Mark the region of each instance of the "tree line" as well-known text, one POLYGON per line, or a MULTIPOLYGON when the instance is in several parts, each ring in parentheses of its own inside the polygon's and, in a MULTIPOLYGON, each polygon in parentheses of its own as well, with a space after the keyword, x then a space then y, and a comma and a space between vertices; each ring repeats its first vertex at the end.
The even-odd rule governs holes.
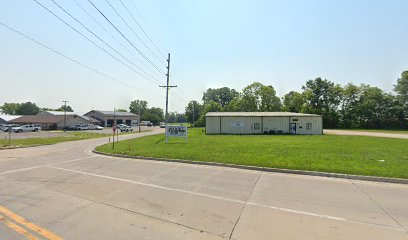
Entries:
POLYGON ((337 84, 326 79, 318 78, 312 80, 308 80, 302 87, 300 92, 292 91, 279 98, 273 86, 255 82, 247 86, 241 91, 224 87, 215 89, 209 88, 203 94, 201 103, 195 100, 190 101, 185 108, 185 112, 186 120, 196 126, 205 126, 205 113, 223 111, 249 112, 280 111, 306 113, 318 114, 323 116, 323 120, 324 128, 406 128, 408 123, 407 119, 408 115, 408 71, 404 71, 394 87, 394 92, 387 92, 379 88, 365 84, 357 85, 350 83, 343 85, 337 84))
MULTIPOLYGON (((59 108, 55 109, 49 108, 41 108, 36 105, 36 103, 28 102, 24 102, 26 103, 5 103, 1 106, 0 107, 1 112, 5 114, 12 115, 35 115, 41 112, 46 111, 64 111, 65 107, 65 105, 63 105, 59 108)), ((66 105, 66 111, 69 112, 73 112, 73 110, 70 106, 66 105)))

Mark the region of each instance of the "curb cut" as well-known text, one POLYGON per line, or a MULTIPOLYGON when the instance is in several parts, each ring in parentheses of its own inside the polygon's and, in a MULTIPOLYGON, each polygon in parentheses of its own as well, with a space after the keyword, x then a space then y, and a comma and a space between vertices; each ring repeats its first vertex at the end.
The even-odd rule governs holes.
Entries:
POLYGON ((135 159, 148 160, 166 162, 171 162, 192 164, 208 166, 213 166, 231 168, 250 170, 268 172, 291 174, 313 176, 335 178, 355 180, 369 181, 374 182, 392 183, 401 184, 408 184, 408 179, 391 178, 370 176, 358 175, 353 175, 337 173, 331 173, 314 171, 300 170, 284 169, 263 167, 251 166, 240 165, 223 163, 198 161, 177 159, 156 158, 152 157, 134 156, 115 154, 106 153, 97 151, 93 148, 92 153, 108 156, 135 159))

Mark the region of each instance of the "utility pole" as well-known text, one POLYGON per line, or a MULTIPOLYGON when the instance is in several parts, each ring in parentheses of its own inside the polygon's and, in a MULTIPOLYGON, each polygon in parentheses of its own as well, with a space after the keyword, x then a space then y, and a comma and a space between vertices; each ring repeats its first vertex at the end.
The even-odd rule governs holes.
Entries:
POLYGON ((168 119, 168 97, 169 89, 175 87, 177 87, 177 85, 171 86, 169 86, 170 72, 170 52, 168 55, 168 61, 167 59, 168 64, 167 68, 167 72, 166 77, 167 75, 167 82, 166 86, 158 86, 161 87, 166 88, 166 106, 165 119, 165 123, 167 127, 168 119))
POLYGON ((139 118, 138 122, 139 132, 141 132, 141 104, 139 104, 139 118))
POLYGON ((66 109, 67 105, 66 105, 68 101, 65 100, 61 102, 65 103, 64 104, 64 133, 66 130, 66 113, 67 107, 66 109))

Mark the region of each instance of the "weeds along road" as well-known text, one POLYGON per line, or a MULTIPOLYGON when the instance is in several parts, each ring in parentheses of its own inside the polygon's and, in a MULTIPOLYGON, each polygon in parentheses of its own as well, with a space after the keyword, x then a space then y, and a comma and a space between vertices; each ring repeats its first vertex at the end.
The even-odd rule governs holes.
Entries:
MULTIPOLYGON (((104 138, 61 143, 48 146, 0 151, 0 238, 5 239, 231 239, 239 240, 258 239, 408 239, 408 185, 366 182, 340 179, 261 172, 220 167, 192 165, 110 157, 93 154, 91 149, 108 141, 104 138)), ((157 128, 152 132, 122 136, 122 139, 160 133, 162 129, 157 128)))

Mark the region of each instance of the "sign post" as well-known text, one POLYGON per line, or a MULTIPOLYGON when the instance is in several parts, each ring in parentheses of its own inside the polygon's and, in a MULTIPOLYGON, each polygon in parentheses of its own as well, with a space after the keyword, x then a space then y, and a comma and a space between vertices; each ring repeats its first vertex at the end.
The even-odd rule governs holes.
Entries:
POLYGON ((115 134, 117 129, 116 124, 113 124, 112 127, 113 134, 112 149, 114 149, 115 141, 115 134))
POLYGON ((188 140, 188 128, 185 126, 170 126, 166 125, 166 143, 168 143, 168 138, 170 137, 174 137, 185 138, 186 144, 188 140))

